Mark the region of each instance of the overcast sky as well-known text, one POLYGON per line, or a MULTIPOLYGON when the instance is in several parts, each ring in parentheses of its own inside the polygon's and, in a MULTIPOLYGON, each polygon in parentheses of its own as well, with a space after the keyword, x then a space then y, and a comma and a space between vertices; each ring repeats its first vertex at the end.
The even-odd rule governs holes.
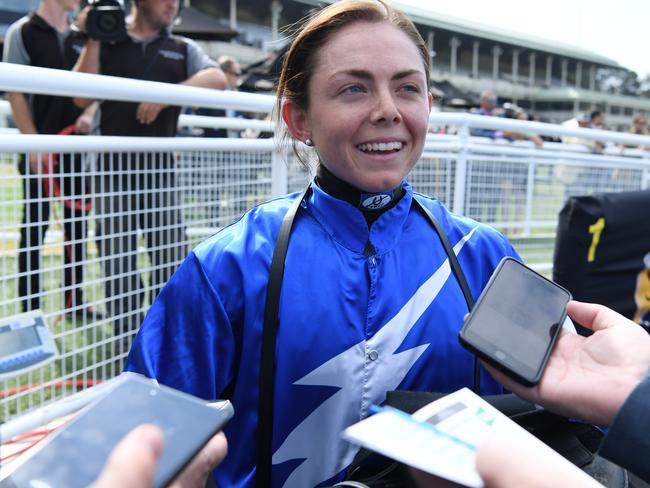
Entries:
POLYGON ((650 73, 650 0, 461 0, 398 0, 423 8, 505 29, 527 33, 535 36, 557 41, 583 48, 613 59, 626 68, 634 70, 641 76, 650 73))

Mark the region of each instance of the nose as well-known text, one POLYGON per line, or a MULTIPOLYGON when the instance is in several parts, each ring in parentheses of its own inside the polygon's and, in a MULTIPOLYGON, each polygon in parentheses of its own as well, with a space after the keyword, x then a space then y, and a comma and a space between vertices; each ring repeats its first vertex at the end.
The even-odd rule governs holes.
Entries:
POLYGON ((376 124, 387 123, 392 124, 397 123, 402 120, 401 115, 395 100, 393 92, 389 89, 383 89, 378 91, 374 102, 375 103, 371 115, 371 121, 376 124))

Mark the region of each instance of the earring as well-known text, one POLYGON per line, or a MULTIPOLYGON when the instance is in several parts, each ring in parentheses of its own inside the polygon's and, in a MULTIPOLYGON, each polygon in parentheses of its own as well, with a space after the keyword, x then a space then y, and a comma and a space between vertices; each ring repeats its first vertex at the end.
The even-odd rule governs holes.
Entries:
POLYGON ((304 142, 307 146, 312 147, 314 145, 312 140, 310 138, 306 138, 304 142))

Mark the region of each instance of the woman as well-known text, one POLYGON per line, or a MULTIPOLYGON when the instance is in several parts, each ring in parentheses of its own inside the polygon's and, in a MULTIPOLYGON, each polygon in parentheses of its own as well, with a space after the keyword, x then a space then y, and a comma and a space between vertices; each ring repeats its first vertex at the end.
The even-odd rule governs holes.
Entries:
MULTIPOLYGON (((404 179, 422 154, 431 102, 428 90, 429 54, 413 24, 401 13, 378 1, 343 1, 321 10, 298 34, 285 59, 278 90, 279 110, 293 138, 315 148, 319 161, 317 175, 296 216, 287 253, 280 299, 275 372, 275 413, 272 426, 273 486, 302 487, 330 484, 342 478, 357 449, 340 439, 341 430, 367 415, 370 405, 382 402, 388 389, 451 391, 472 384, 473 358, 458 345, 457 334, 468 309, 439 238, 421 209, 415 205, 413 189, 404 179)), ((163 383, 207 399, 229 397, 237 413, 226 429, 230 454, 215 473, 219 486, 253 486, 255 482, 255 451, 261 339, 270 263, 282 219, 298 196, 294 194, 252 208, 241 220, 202 243, 187 258, 153 304, 129 356, 127 368, 158 378, 163 383)), ((492 229, 449 213, 439 201, 418 194, 419 202, 433 213, 452 243, 475 298, 503 256, 516 254, 505 238, 492 229)), ((486 375, 482 380, 483 393, 500 393, 500 387, 486 375)))

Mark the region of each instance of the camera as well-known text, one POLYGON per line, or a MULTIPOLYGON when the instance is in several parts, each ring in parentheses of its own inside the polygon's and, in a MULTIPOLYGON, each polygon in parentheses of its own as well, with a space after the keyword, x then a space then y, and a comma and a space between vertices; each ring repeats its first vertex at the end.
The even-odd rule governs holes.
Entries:
POLYGON ((125 19, 125 12, 120 0, 94 0, 89 2, 90 9, 87 16, 86 23, 86 33, 92 39, 107 42, 115 43, 123 41, 127 38, 127 33, 125 19))

